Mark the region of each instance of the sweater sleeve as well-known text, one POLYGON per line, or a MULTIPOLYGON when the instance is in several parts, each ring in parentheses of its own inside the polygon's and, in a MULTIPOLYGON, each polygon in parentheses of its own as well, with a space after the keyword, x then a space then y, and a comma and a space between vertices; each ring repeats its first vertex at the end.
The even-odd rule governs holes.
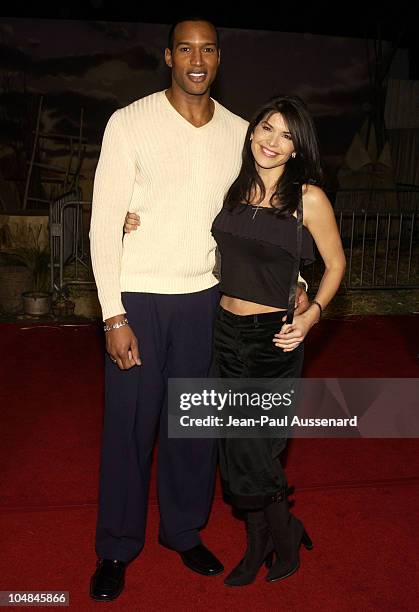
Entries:
POLYGON ((100 156, 95 174, 90 231, 91 256, 94 275, 98 291, 98 295, 104 320, 111 317, 125 312, 121 298, 120 274, 121 270, 123 226, 125 215, 129 208, 135 181, 135 163, 129 151, 121 122, 120 111, 116 111, 109 120, 104 134, 100 156))
POLYGON ((305 285, 305 291, 308 292, 308 284, 306 280, 301 276, 300 272, 299 271, 298 278, 298 283, 301 283, 305 285))

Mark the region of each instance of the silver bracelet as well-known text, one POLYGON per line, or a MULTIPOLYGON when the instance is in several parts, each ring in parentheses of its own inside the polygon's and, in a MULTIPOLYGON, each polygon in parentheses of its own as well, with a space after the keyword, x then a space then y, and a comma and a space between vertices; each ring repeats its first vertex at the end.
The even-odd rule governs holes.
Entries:
POLYGON ((114 330, 127 325, 128 324, 129 324, 128 320, 125 316, 124 319, 121 321, 116 322, 110 325, 109 325, 105 323, 104 327, 104 331, 107 332, 114 330))

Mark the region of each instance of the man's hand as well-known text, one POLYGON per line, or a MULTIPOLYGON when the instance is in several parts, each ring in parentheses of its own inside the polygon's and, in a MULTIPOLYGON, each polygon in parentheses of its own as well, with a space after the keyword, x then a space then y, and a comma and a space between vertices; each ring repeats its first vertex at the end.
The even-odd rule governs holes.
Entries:
MULTIPOLYGON (((294 316, 299 315, 303 313, 310 307, 310 303, 306 292, 304 287, 306 286, 302 283, 298 283, 296 292, 295 305, 294 316)), ((282 321, 286 322, 286 314, 282 319, 282 321)))
POLYGON ((134 230, 135 231, 140 224, 140 218, 136 213, 132 213, 128 212, 126 215, 123 230, 124 228, 124 233, 129 233, 134 230))
MULTIPOLYGON (((135 365, 141 365, 142 363, 139 354, 138 342, 136 337, 129 325, 126 325, 105 333, 106 339, 106 349, 112 360, 117 364, 120 369, 125 370, 129 369, 135 365)), ((109 325, 118 321, 122 320, 120 315, 106 320, 109 325)))

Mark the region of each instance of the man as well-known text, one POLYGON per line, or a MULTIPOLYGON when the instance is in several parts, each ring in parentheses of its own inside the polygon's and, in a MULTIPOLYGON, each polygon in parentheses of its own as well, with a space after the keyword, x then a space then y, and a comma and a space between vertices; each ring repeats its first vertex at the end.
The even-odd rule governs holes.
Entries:
POLYGON ((210 87, 215 78, 220 60, 217 30, 211 23, 201 19, 180 21, 172 27, 165 55, 166 64, 171 68, 171 87, 143 98, 113 114, 106 128, 95 178, 90 238, 93 267, 106 328, 105 405, 96 547, 100 559, 91 583, 91 596, 98 600, 114 600, 123 590, 125 567, 143 548, 152 447, 159 427, 158 492, 160 515, 159 543, 177 552, 191 570, 206 575, 217 575, 224 569, 219 560, 200 542, 199 530, 207 520, 213 493, 216 462, 216 440, 174 439, 167 436, 167 380, 171 377, 207 377, 211 361, 212 327, 219 296, 214 274, 215 244, 210 233, 211 223, 220 209, 226 191, 238 174, 247 123, 210 98, 210 87), (126 234, 122 243, 121 230, 127 210, 141 216, 141 231, 126 234))

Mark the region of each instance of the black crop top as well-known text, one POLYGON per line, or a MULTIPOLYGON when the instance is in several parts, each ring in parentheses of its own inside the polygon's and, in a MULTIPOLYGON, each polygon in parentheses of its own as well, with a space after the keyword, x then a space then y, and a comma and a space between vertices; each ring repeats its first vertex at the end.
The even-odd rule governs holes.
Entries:
MULTIPOLYGON (((213 222, 211 231, 217 243, 221 257, 221 276, 220 291, 229 296, 269 306, 287 309, 297 248, 297 219, 292 215, 278 217, 272 209, 239 203, 231 210, 225 205, 213 222)), ((301 260, 306 264, 314 262, 314 249, 312 236, 303 225, 302 232, 301 260)))

